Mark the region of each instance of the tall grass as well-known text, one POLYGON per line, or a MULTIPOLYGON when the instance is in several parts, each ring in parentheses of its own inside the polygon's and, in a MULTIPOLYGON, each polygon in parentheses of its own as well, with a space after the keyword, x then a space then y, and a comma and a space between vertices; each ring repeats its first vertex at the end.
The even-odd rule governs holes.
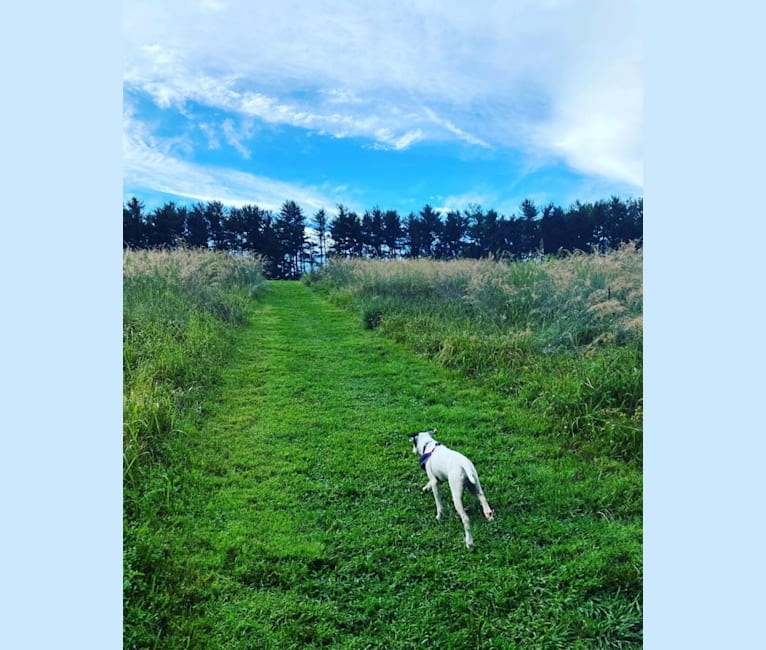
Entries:
POLYGON ((179 487, 187 452, 181 422, 201 415, 204 396, 218 380, 220 368, 231 342, 230 333, 246 319, 248 302, 265 287, 260 260, 194 250, 125 252, 123 260, 123 473, 124 534, 123 579, 126 647, 147 647, 134 638, 135 630, 156 627, 155 621, 166 604, 168 587, 158 588, 157 581, 163 579, 162 567, 167 561, 161 521, 173 506, 173 498, 179 487))
POLYGON ((364 327, 373 328, 467 375, 481 377, 497 390, 525 401, 529 408, 546 419, 549 430, 585 453, 606 454, 640 463, 641 452, 643 319, 642 250, 628 244, 605 255, 577 253, 561 257, 524 261, 458 260, 453 261, 413 260, 372 261, 368 260, 335 261, 305 281, 340 305, 359 312, 364 327))
POLYGON ((260 259, 232 256, 197 250, 153 251, 126 251, 123 262, 123 424, 124 480, 127 488, 134 486, 142 469, 161 459, 169 444, 174 443, 176 421, 198 407, 200 394, 215 381, 215 374, 225 353, 227 328, 243 322, 247 301, 265 286, 260 259))

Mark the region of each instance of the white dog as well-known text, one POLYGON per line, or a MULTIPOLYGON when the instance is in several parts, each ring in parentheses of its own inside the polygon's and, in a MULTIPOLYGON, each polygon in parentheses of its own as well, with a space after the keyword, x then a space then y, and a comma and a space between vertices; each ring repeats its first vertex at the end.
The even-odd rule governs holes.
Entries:
POLYGON ((443 513, 443 509, 438 489, 438 483, 445 480, 449 482, 454 506, 464 525, 466 547, 470 548, 473 544, 469 519, 462 504, 462 494, 465 486, 479 499, 486 519, 491 521, 494 516, 481 487, 476 469, 468 458, 434 440, 433 436, 438 430, 433 429, 428 431, 410 435, 409 438, 413 444, 413 453, 418 454, 421 468, 425 470, 429 479, 428 483, 422 488, 423 492, 432 489, 436 505, 436 518, 440 519, 443 513))

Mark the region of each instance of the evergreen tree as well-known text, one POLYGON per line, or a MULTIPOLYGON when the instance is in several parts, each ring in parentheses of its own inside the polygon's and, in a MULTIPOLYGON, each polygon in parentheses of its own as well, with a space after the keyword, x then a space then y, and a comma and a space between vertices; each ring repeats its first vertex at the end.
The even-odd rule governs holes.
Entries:
POLYGON ((243 250, 266 257, 273 257, 275 252, 272 242, 273 238, 268 231, 271 225, 271 216, 269 212, 251 204, 244 204, 240 211, 240 218, 241 222, 240 235, 243 250))
POLYGON ((437 257, 437 253, 440 247, 443 236, 443 225, 439 213, 432 208, 429 204, 426 204, 420 213, 420 220, 422 225, 423 243, 425 255, 429 257, 437 257))
POLYGON ((460 212, 452 210, 447 213, 443 227, 442 236, 438 252, 438 257, 445 259, 455 259, 463 256, 468 243, 466 239, 468 232, 468 217, 460 214, 460 212))
POLYGON ((371 211, 365 211, 362 220, 362 235, 364 248, 363 253, 367 256, 375 258, 381 258, 383 246, 383 213, 377 206, 371 211))
POLYGON ((626 228, 623 234, 623 241, 635 241, 637 246, 640 247, 643 245, 643 197, 627 201, 627 223, 626 228))
POLYGON ((567 250, 573 251, 578 250, 587 252, 591 252, 594 244, 593 237, 593 209, 592 204, 583 204, 578 200, 569 208, 566 214, 568 243, 567 250))
POLYGON ((202 203, 196 203, 187 214, 184 226, 184 237, 188 246, 196 248, 207 248, 209 245, 209 227, 206 216, 204 207, 202 203))
POLYGON ((411 211, 406 220, 405 231, 406 243, 408 250, 408 256, 416 259, 427 255, 427 238, 422 220, 411 211))
POLYGON ((321 265, 325 262, 327 253, 327 246, 328 224, 325 210, 322 207, 314 216, 314 226, 316 230, 318 239, 318 260, 321 265))
POLYGON ((498 217, 495 221, 497 234, 495 238, 497 242, 492 252, 495 259, 499 259, 502 257, 525 258, 527 252, 526 243, 526 233, 527 227, 524 219, 518 217, 514 214, 509 218, 498 217))
POLYGON ((544 253, 549 254, 557 254, 568 249, 566 214, 562 208, 551 203, 543 208, 540 226, 544 253))
POLYGON ((306 270, 302 267, 303 253, 305 245, 305 218, 301 208, 293 201, 285 201, 276 220, 275 227, 280 255, 280 262, 283 278, 294 279, 300 276, 306 270))
POLYGON ((599 200, 594 203, 591 208, 592 235, 591 239, 593 247, 601 253, 605 253, 610 248, 610 238, 609 217, 610 213, 609 206, 603 201, 599 200))
POLYGON ((530 199, 525 198, 520 205, 521 215, 521 238, 518 254, 522 257, 526 258, 532 256, 541 251, 540 241, 541 233, 538 217, 539 212, 538 209, 530 199))
POLYGON ((383 242, 386 248, 387 256, 396 258, 401 250, 402 241, 405 233, 401 218, 396 210, 387 210, 383 216, 383 242))
POLYGON ((225 225, 225 213, 223 204, 219 201, 209 201, 206 206, 205 211, 205 216, 208 224, 210 237, 212 244, 214 250, 227 250, 227 239, 225 225))
POLYGON ((443 259, 515 256, 523 259, 538 253, 556 254, 560 251, 606 251, 630 240, 641 246, 643 242, 643 198, 623 200, 613 195, 608 201, 602 200, 591 203, 574 202, 566 211, 551 203, 540 210, 527 198, 520 205, 520 215, 506 219, 491 209, 485 213, 479 205, 470 205, 463 212, 451 211, 444 218, 428 204, 418 214, 410 213, 404 223, 396 210, 383 211, 377 206, 365 212, 362 218, 339 203, 337 216, 330 224, 323 208, 313 216, 318 238, 316 247, 308 244, 304 214, 295 201, 285 201, 277 217, 255 205, 226 209, 220 201, 194 204, 191 209, 169 202, 145 216, 144 205, 134 196, 123 208, 123 248, 174 247, 184 241, 188 246, 253 253, 264 257, 266 277, 298 277, 310 265, 325 262, 329 251, 340 256, 396 257, 404 253, 411 257, 433 257, 443 259), (328 252, 328 239, 331 235, 334 244, 328 252))
POLYGON ((246 248, 245 241, 246 237, 245 233, 247 228, 242 208, 234 207, 230 207, 222 225, 224 246, 227 251, 243 252, 246 248))
POLYGON ((161 207, 154 210, 147 219, 147 230, 148 234, 147 243, 150 248, 173 248, 177 246, 178 242, 183 240, 186 208, 177 208, 174 202, 167 202, 161 207))
POLYGON ((271 279, 283 277, 284 265, 282 262, 283 250, 278 231, 277 220, 271 212, 267 210, 260 210, 259 215, 261 221, 261 225, 258 230, 259 235, 252 250, 263 257, 264 261, 264 273, 266 277, 271 279))
POLYGON ((123 249, 132 248, 140 248, 146 245, 144 234, 144 219, 143 214, 144 204, 140 202, 136 197, 132 197, 130 201, 123 207, 123 249))
POLYGON ((344 257, 350 257, 361 256, 363 251, 363 238, 362 225, 361 221, 355 212, 349 211, 342 204, 338 204, 338 214, 331 224, 330 229, 333 242, 332 250, 334 254, 344 257))
POLYGON ((483 212, 479 205, 469 206, 467 214, 469 221, 469 232, 471 239, 471 244, 469 248, 469 256, 479 258, 490 256, 496 260, 509 248, 502 231, 499 214, 493 209, 483 212))

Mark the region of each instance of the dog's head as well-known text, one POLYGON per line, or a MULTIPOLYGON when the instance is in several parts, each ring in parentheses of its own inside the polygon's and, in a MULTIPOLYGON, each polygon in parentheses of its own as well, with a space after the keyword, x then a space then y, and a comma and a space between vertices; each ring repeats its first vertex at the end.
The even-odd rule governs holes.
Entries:
POLYGON ((408 437, 413 445, 412 453, 421 454, 425 445, 428 441, 433 439, 433 435, 437 433, 437 429, 433 427, 433 429, 423 432, 411 434, 408 437))

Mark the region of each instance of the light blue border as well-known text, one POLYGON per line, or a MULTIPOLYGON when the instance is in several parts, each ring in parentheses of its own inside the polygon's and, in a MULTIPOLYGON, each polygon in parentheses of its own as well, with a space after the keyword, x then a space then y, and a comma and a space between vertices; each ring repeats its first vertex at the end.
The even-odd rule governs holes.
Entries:
POLYGON ((763 16, 748 3, 737 2, 720 5, 657 3, 645 11, 645 242, 645 648, 750 648, 763 646, 764 571, 762 525, 764 509, 764 453, 763 396, 764 342, 763 305, 765 273, 762 261, 764 240, 764 118, 766 106, 763 96, 763 16))
POLYGON ((121 348, 121 228, 117 214, 121 204, 121 10, 120 3, 76 2, 35 4, 6 3, 0 17, 3 70, 2 133, 3 222, 0 261, 3 305, 0 332, 2 351, 2 450, 0 454, 0 486, 2 496, 0 648, 121 648, 122 623, 121 348))

